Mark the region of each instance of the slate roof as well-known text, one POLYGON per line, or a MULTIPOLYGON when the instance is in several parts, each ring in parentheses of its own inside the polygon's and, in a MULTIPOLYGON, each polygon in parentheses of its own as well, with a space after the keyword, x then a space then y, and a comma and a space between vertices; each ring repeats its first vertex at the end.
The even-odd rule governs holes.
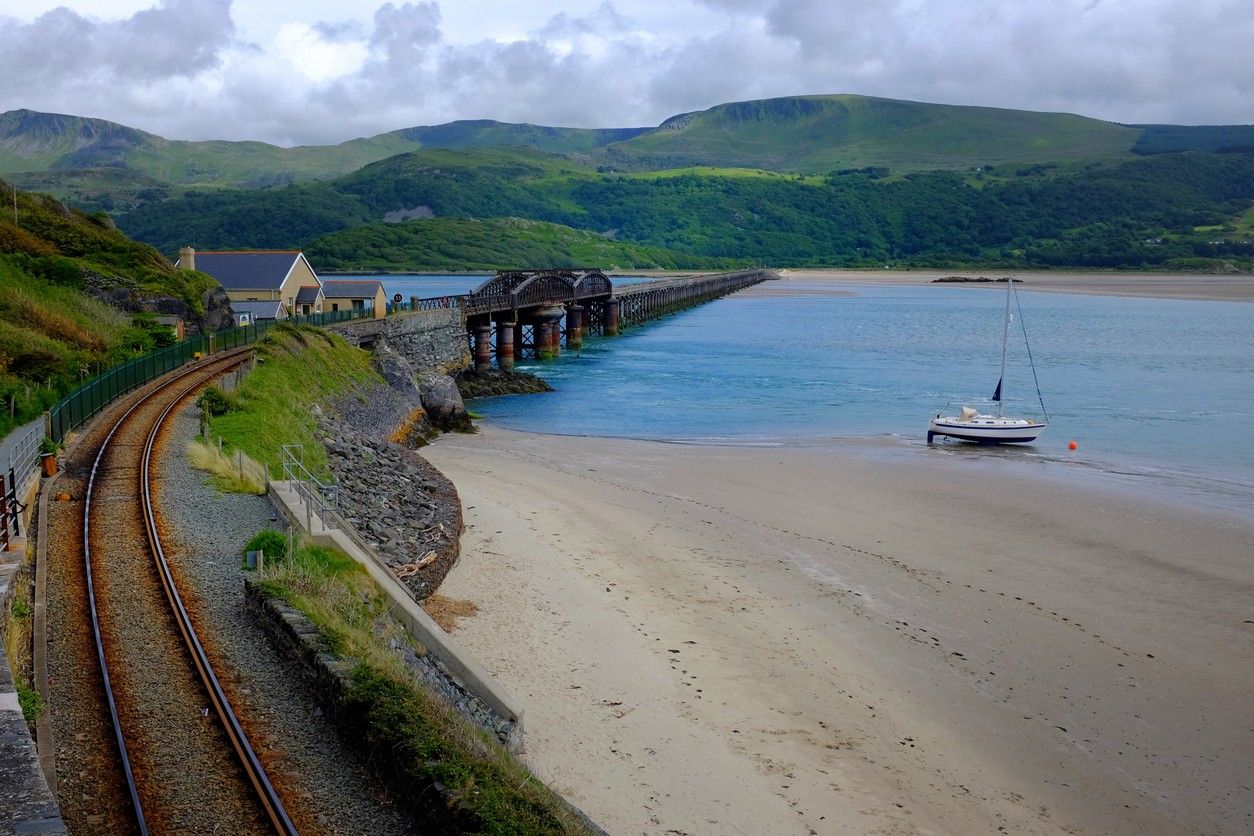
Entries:
POLYGON ((213 277, 228 291, 263 290, 278 290, 300 256, 298 251, 284 252, 196 252, 195 257, 196 269, 213 277))
POLYGON ((382 282, 378 280, 345 280, 323 280, 322 287, 325 298, 373 298, 382 286, 382 282))
POLYGON ((295 304, 315 304, 318 298, 320 287, 316 285, 307 285, 300 287, 295 299, 295 304))
POLYGON ((251 314, 253 320, 286 318, 286 313, 283 306, 283 302, 279 300, 265 300, 259 301, 230 302, 232 309, 236 314, 243 313, 251 314))

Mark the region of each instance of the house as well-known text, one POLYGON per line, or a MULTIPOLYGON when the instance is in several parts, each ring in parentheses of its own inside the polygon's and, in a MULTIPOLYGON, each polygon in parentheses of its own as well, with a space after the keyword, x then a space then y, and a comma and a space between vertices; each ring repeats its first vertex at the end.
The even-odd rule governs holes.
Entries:
POLYGON ((175 315, 157 315, 153 317, 155 322, 170 328, 174 341, 181 341, 185 339, 185 324, 182 318, 175 315))
POLYGON ((198 270, 211 276, 225 289, 233 307, 236 302, 280 301, 289 313, 313 314, 322 312, 322 283, 302 253, 295 251, 197 252, 189 246, 180 249, 180 256, 176 266, 182 269, 198 270))
POLYGON ((264 301, 240 301, 231 303, 237 326, 251 325, 266 320, 280 320, 288 318, 288 310, 281 300, 266 300, 264 301))
POLYGON ((385 317, 387 312, 386 296, 382 282, 378 280, 329 280, 322 282, 322 291, 324 298, 324 311, 353 310, 371 312, 373 318, 380 319, 385 317))
POLYGON ((295 309, 298 314, 306 316, 315 313, 321 313, 324 309, 324 297, 321 285, 302 285, 297 292, 295 299, 295 309))

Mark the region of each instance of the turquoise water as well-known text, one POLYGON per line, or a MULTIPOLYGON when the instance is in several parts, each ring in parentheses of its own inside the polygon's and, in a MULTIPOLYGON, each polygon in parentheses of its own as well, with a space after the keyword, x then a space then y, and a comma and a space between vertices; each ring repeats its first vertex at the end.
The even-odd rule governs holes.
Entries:
MULTIPOLYGON (((947 404, 989 398, 998 378, 1004 295, 991 288, 846 286, 791 281, 743 292, 626 332, 618 338, 590 340, 579 353, 568 351, 557 361, 519 365, 544 377, 558 389, 551 394, 478 400, 473 408, 501 426, 529 431, 600 436, 764 444, 862 437, 897 439, 921 445, 929 416, 947 404)), ((1016 455, 1083 462, 1111 471, 1163 476, 1242 498, 1254 498, 1254 304, 1019 292, 1050 425, 1038 444, 1016 455), (1080 447, 1073 455, 1065 447, 1074 438, 1080 447)), ((1005 387, 1008 414, 1040 411, 1016 316, 1005 387)))

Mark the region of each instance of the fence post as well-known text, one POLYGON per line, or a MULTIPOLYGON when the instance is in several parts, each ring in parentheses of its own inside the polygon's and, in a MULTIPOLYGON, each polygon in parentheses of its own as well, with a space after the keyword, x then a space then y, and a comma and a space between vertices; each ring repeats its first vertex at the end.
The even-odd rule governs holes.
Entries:
POLYGON ((44 436, 47 438, 53 438, 52 419, 50 411, 45 411, 43 415, 44 419, 44 436))

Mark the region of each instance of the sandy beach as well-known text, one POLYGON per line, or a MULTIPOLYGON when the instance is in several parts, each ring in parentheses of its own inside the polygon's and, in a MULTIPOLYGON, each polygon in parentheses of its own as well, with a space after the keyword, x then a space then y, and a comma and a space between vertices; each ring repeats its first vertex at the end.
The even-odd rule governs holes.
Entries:
MULTIPOLYGON (((1168 274, 1129 272, 1074 272, 1040 271, 989 268, 975 271, 950 269, 897 271, 787 269, 779 271, 785 278, 801 281, 817 281, 854 284, 920 285, 930 283, 933 279, 953 276, 997 278, 1010 275, 1023 280, 1023 287, 1034 291, 1218 301, 1254 301, 1254 275, 1244 274, 1223 275, 1213 274, 1168 274)), ((955 287, 981 287, 976 283, 955 283, 955 287)))
POLYGON ((784 448, 717 447, 524 434, 488 427, 476 436, 444 436, 424 452, 459 488, 468 524, 461 560, 440 591, 478 604, 479 614, 461 621, 455 635, 526 705, 526 759, 542 776, 613 833, 1248 833, 1254 822, 1250 712, 1254 696, 1254 654, 1251 650, 1254 525, 1232 516, 1208 515, 1035 475, 1023 461, 929 450, 887 454, 855 445, 784 448))

